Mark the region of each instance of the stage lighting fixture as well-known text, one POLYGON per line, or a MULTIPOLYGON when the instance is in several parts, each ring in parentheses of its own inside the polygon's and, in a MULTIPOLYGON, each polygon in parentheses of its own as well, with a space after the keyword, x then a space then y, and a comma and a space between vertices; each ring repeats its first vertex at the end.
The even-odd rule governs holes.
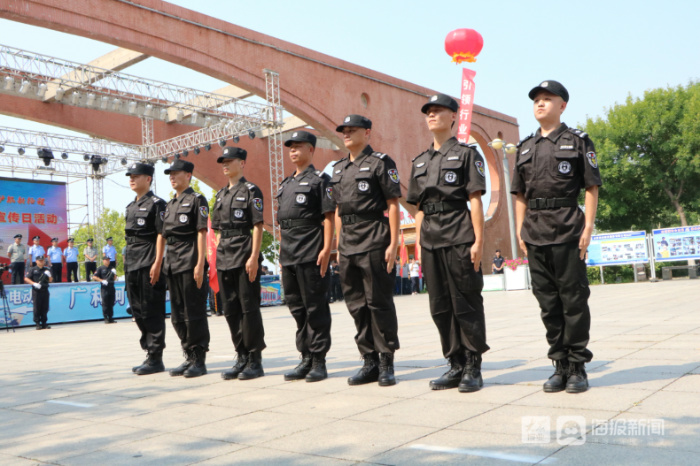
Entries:
POLYGON ((197 123, 198 119, 198 114, 195 112, 193 112, 190 118, 190 121, 193 125, 197 123))
POLYGON ((181 123, 184 118, 184 111, 181 109, 177 111, 176 120, 181 123))
POLYGON ((86 105, 88 106, 92 106, 95 101, 96 97, 97 96, 93 93, 88 93, 87 96, 86 105))
POLYGON ((68 159, 68 154, 65 152, 64 151, 61 155, 61 158, 65 160, 68 159))
POLYGON ((23 81, 22 82, 19 91, 21 94, 25 94, 29 91, 31 87, 31 83, 29 81, 25 80, 23 81))
POLYGON ((80 93, 76 91, 74 91, 71 96, 71 102, 73 105, 77 105, 79 101, 80 97, 80 93))
POLYGON ((65 89, 59 87, 56 91, 55 98, 55 100, 59 102, 62 101, 63 98, 65 94, 65 89))
POLYGON ((200 154, 201 150, 199 147, 195 147, 193 150, 196 155, 200 154))
POLYGON ((189 155, 189 151, 186 149, 185 148, 182 152, 182 154, 185 158, 186 157, 189 155))
POLYGON ((255 132, 251 130, 250 130, 248 134, 248 135, 251 140, 255 138, 255 132))
POLYGON ((47 85, 44 83, 40 83, 37 89, 37 95, 38 97, 43 99, 47 91, 47 85))
POLYGON ((150 117, 152 113, 153 109, 153 105, 151 104, 147 104, 145 107, 143 115, 145 117, 150 117))
POLYGON ((204 122, 205 126, 211 126, 212 122, 212 117, 210 116, 206 116, 204 122))
POLYGON ((90 155, 86 154, 84 154, 83 159, 83 160, 87 162, 88 161, 90 160, 90 155))
POLYGON ((54 158, 54 156, 51 150, 47 148, 41 148, 37 150, 37 153, 38 157, 42 159, 45 166, 49 166, 51 162, 54 158))
POLYGON ((114 98, 112 102, 112 107, 114 111, 118 111, 120 109, 121 105, 121 100, 117 98, 114 98))
POLYGON ((134 101, 130 101, 128 105, 128 109, 129 113, 135 113, 137 108, 138 103, 134 101))
POLYGON ((127 164, 127 160, 126 158, 122 158, 120 162, 122 166, 126 166, 127 164))
POLYGON ((14 90, 14 85, 15 81, 13 77, 9 76, 6 76, 4 80, 4 88, 7 90, 14 90))
POLYGON ((238 143, 240 140, 239 136, 234 136, 233 139, 234 143, 238 143))
POLYGON ((180 158, 180 154, 178 153, 177 153, 173 156, 174 160, 178 160, 180 158))
POLYGON ((25 149, 21 147, 17 151, 19 155, 24 155, 25 153, 25 149))
POLYGON ((219 139, 219 145, 222 147, 226 146, 226 141, 225 139, 221 139, 220 141, 219 139))
POLYGON ((211 149, 211 144, 207 143, 204 147, 207 151, 210 151, 211 149))
POLYGON ((4 151, 4 146, 0 145, 0 153, 3 153, 4 151))
POLYGON ((92 155, 91 157, 90 155, 90 163, 92 167, 94 173, 98 173, 100 172, 100 168, 103 163, 103 159, 100 156, 96 155, 92 155))
POLYGON ((107 109, 107 108, 109 104, 109 100, 110 100, 108 96, 103 96, 101 99, 101 109, 107 109))
POLYGON ((168 162, 168 160, 167 156, 163 156, 161 159, 161 162, 166 163, 168 162))
POLYGON ((160 119, 165 121, 167 119, 168 113, 167 108, 161 108, 160 113, 160 119))

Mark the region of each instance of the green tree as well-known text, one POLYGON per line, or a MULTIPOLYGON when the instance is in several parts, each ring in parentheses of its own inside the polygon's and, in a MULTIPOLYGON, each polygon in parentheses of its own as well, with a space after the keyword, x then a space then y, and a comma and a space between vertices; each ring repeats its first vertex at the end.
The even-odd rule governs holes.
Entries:
POLYGON ((274 240, 273 234, 264 229, 262 239, 261 248, 261 252, 264 258, 271 263, 276 265, 278 263, 279 255, 279 249, 280 245, 279 242, 274 240))
POLYGON ((662 227, 683 226, 700 221, 700 109, 700 83, 691 82, 688 86, 655 89, 645 92, 644 97, 635 99, 629 96, 624 104, 617 104, 608 110, 605 118, 587 119, 586 130, 595 144, 604 184, 601 189, 597 225, 602 230, 652 229, 662 227))
POLYGON ((81 259, 84 260, 83 252, 87 238, 93 238, 94 242, 93 245, 98 251, 97 265, 102 265, 101 259, 102 247, 106 245, 105 238, 112 236, 114 246, 117 252, 117 270, 119 275, 123 275, 123 263, 122 250, 126 244, 125 237, 125 218, 123 214, 111 209, 106 209, 102 215, 96 220, 95 225, 84 225, 77 229, 72 236, 75 240, 75 243, 79 248, 81 259), (102 237, 97 236, 98 231, 102 232, 102 237))

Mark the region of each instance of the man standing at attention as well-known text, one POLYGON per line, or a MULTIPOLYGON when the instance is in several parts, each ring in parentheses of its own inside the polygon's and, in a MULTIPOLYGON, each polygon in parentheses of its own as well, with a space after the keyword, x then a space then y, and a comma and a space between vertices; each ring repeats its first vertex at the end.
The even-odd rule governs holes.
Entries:
POLYGON ((91 275, 96 271, 97 265, 96 267, 97 249, 93 245, 93 238, 86 239, 86 245, 83 251, 84 256, 85 260, 85 281, 92 281, 91 275))
POLYGON ((592 236, 598 201, 598 188, 602 184, 593 143, 584 132, 567 127, 560 119, 567 106, 569 94, 563 85, 550 79, 541 83, 528 93, 534 104, 534 115, 540 126, 537 131, 520 142, 510 192, 516 196, 516 232, 521 248, 528 258, 534 295, 539 302, 549 348, 548 356, 553 362, 556 371, 543 386, 544 392, 557 392, 565 390, 569 393, 585 392, 589 387, 584 363, 591 361, 593 354, 587 347, 589 341, 590 315, 588 300, 590 294, 584 257, 592 236), (577 199, 581 190, 585 188, 585 213, 579 208, 577 199))
POLYGON ((107 244, 103 248, 102 253, 103 251, 103 256, 107 256, 110 258, 110 262, 109 267, 116 269, 117 264, 116 261, 116 249, 113 244, 113 239, 110 235, 110 237, 106 238, 107 244))
POLYGON ((387 154, 374 151, 369 144, 372 122, 366 117, 359 115, 350 115, 335 129, 343 135, 344 145, 350 152, 348 157, 340 159, 333 167, 331 186, 333 197, 337 204, 336 223, 342 288, 346 303, 357 329, 355 340, 364 362, 358 373, 347 380, 350 386, 378 381, 380 386, 390 386, 396 383, 394 373, 394 353, 399 347, 397 316, 393 300, 394 272, 394 262, 398 245, 399 223, 398 199, 401 195, 399 175, 394 162, 387 154), (383 214, 388 209, 388 218, 383 214))
POLYGON ((327 379, 326 356, 331 344, 331 315, 327 297, 331 279, 328 263, 330 257, 334 226, 335 204, 328 184, 330 177, 314 168, 312 163, 317 137, 307 131, 295 131, 285 145, 290 148, 289 156, 297 171, 281 183, 277 196, 279 203, 278 216, 281 232, 280 262, 286 303, 297 324, 296 346, 301 355, 301 362, 294 370, 284 375, 285 380, 296 380, 305 379, 308 383, 327 379))
POLYGON ((74 245, 74 238, 68 238, 67 245, 63 252, 65 258, 67 270, 67 282, 78 282, 78 257, 79 251, 74 245))
POLYGON ((482 296, 483 282, 481 263, 483 244, 484 218, 481 198, 486 189, 484 160, 475 149, 459 142, 452 134, 460 105, 450 96, 439 94, 433 96, 421 108, 434 140, 428 149, 413 160, 407 202, 418 206, 416 217, 416 257, 421 261, 427 282, 431 315, 437 327, 441 342, 443 355, 449 360, 450 368, 443 376, 430 382, 430 389, 439 390, 458 387, 460 392, 476 392, 484 385, 481 373, 482 354, 487 351, 484 309, 482 296))
POLYGON ((25 268, 25 264, 27 257, 27 246, 21 243, 22 237, 21 233, 14 236, 14 243, 10 245, 7 252, 9 257, 12 269, 12 284, 15 285, 24 283, 25 268))
POLYGON ((256 185, 247 181, 243 176, 243 170, 248 152, 238 147, 227 147, 216 161, 222 165, 223 173, 228 177, 228 184, 216 194, 216 202, 213 209, 211 226, 217 233, 216 273, 218 277, 223 309, 237 356, 237 361, 232 368, 222 372, 221 377, 226 380, 236 379, 249 380, 264 376, 262 361, 262 352, 266 347, 264 339, 264 330, 260 308, 261 294, 260 284, 262 255, 260 253, 263 229, 263 200, 262 193, 256 185))
POLYGON ((62 267, 63 253, 61 249, 58 245, 59 239, 56 237, 52 239, 52 245, 47 251, 46 255, 49 261, 49 263, 53 280, 51 280, 55 283, 60 283, 62 280, 62 267))

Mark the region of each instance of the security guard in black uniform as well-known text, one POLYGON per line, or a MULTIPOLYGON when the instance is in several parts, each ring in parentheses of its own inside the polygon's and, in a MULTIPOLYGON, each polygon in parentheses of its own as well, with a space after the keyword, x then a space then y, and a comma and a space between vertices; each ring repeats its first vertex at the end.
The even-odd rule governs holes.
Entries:
POLYGON ((206 248, 206 235, 209 212, 206 198, 189 187, 194 166, 191 162, 178 159, 164 172, 170 176, 171 186, 176 190, 176 196, 168 202, 164 215, 162 235, 167 242, 164 269, 170 293, 171 311, 171 321, 180 341, 186 359, 181 365, 169 372, 171 376, 197 377, 207 373, 205 362, 210 340, 206 309, 206 290, 203 285, 206 248))
POLYGON ((327 378, 325 358, 331 344, 331 315, 327 298, 331 277, 329 263, 334 226, 336 206, 329 188, 330 176, 315 169, 311 164, 316 144, 316 136, 306 131, 295 131, 284 145, 290 148, 289 155, 292 162, 296 167, 296 172, 281 183, 277 196, 279 202, 278 215, 281 232, 280 263, 282 267, 282 280, 286 302, 297 325, 296 346, 301 355, 301 363, 292 371, 284 375, 285 380, 297 380, 304 379, 308 382, 315 382, 327 378))
POLYGON ((520 142, 510 192, 516 195, 516 229, 521 249, 528 256, 533 292, 539 303, 549 345, 548 357, 554 361, 555 372, 543 386, 545 392, 565 391, 572 393, 585 392, 589 386, 584 364, 590 361, 593 355, 587 347, 589 341, 590 313, 587 301, 590 294, 586 272, 585 255, 593 231, 598 199, 598 187, 602 184, 593 143, 584 132, 568 127, 559 120, 569 101, 568 91, 559 82, 550 80, 541 83, 529 92, 529 96, 534 102, 534 114, 540 125, 537 131, 520 142), (579 208, 577 199, 582 188, 585 189, 585 213, 579 208))
POLYGON ((113 319, 113 310, 116 295, 114 282, 116 278, 116 269, 110 266, 111 259, 106 255, 102 257, 103 265, 99 267, 93 275, 92 280, 101 283, 100 291, 101 295, 101 302, 105 324, 113 324, 117 322, 113 319))
POLYGON ((265 349, 264 330, 260 308, 261 292, 260 280, 262 257, 260 251, 263 229, 263 197, 259 188, 245 179, 242 174, 248 151, 235 147, 227 147, 216 161, 222 164, 224 174, 228 177, 230 183, 216 194, 216 202, 212 216, 212 227, 217 233, 217 248, 216 265, 223 309, 238 357, 235 365, 221 374, 223 379, 250 380, 264 375, 261 352, 265 349))
POLYGON ((27 275, 24 279, 25 283, 32 285, 33 319, 36 325, 36 330, 47 329, 51 328, 47 322, 47 316, 49 309, 49 302, 50 298, 49 287, 49 283, 53 281, 51 271, 45 266, 46 260, 44 255, 39 255, 34 257, 36 264, 31 266, 28 270, 27 275))
POLYGON ((394 352, 399 348, 397 316, 393 300, 394 274, 394 261, 398 244, 399 222, 398 199, 401 195, 398 172, 395 163, 387 154, 376 152, 369 145, 372 123, 368 118, 360 115, 348 115, 336 130, 342 133, 345 146, 350 152, 349 157, 343 158, 334 165, 331 186, 333 197, 337 204, 336 217, 336 228, 338 232, 339 263, 344 297, 357 329, 355 340, 364 361, 363 367, 353 376, 348 379, 350 386, 378 381, 380 386, 395 385, 394 352), (383 213, 388 209, 388 219, 383 213))
POLYGON ((165 345, 165 305, 166 297, 165 274, 161 274, 165 242, 162 233, 166 204, 164 200, 154 195, 150 188, 155 170, 152 165, 144 163, 134 163, 127 171, 126 176, 130 176, 129 185, 136 195, 136 199, 127 205, 125 218, 126 252, 124 259, 126 290, 129 303, 134 319, 141 333, 140 342, 141 348, 147 352, 147 357, 143 364, 133 367, 132 371, 138 375, 146 375, 165 371, 162 356, 165 345))
POLYGON ((427 280, 431 315, 438 329, 444 356, 450 361, 450 369, 441 377, 430 382, 430 387, 435 390, 459 387, 460 392, 478 391, 483 385, 481 370, 482 355, 487 349, 484 310, 482 294, 483 280, 481 269, 483 242, 484 218, 481 197, 486 189, 484 160, 474 148, 458 142, 452 133, 460 105, 452 98, 444 94, 433 95, 421 108, 434 139, 430 148, 412 160, 412 171, 406 202, 419 206, 416 218, 416 255, 422 262, 424 274, 427 280), (471 211, 466 204, 471 201, 471 211))

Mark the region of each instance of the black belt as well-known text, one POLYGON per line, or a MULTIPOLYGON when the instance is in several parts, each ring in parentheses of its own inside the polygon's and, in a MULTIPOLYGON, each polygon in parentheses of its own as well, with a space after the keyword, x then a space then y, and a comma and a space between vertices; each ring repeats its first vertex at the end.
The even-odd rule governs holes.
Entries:
POLYGON ((280 220, 279 223, 281 229, 288 229, 300 226, 321 226, 321 222, 316 219, 288 219, 286 220, 280 220))
POLYGON ((223 229, 225 230, 220 230, 220 237, 223 238, 229 238, 239 236, 250 236, 251 234, 250 229, 223 229))
POLYGON ((127 236, 126 239, 126 243, 128 244, 143 243, 155 243, 157 238, 157 235, 153 236, 149 236, 127 236))
POLYGON ((385 218, 383 212, 371 212, 369 213, 357 214, 353 214, 345 215, 341 216, 342 224, 345 225, 349 225, 361 222, 362 221, 379 221, 385 218))
POLYGON ((425 215, 434 215, 432 214, 447 212, 459 210, 466 210, 467 206, 466 201, 442 201, 442 202, 422 204, 420 206, 420 210, 422 210, 425 215))
POLYGON ((576 198, 537 198, 528 200, 528 207, 534 210, 553 209, 561 207, 578 207, 578 203, 576 198))
POLYGON ((190 242, 196 240, 197 236, 196 232, 195 234, 175 236, 168 236, 166 240, 167 244, 170 245, 181 242, 190 242))

